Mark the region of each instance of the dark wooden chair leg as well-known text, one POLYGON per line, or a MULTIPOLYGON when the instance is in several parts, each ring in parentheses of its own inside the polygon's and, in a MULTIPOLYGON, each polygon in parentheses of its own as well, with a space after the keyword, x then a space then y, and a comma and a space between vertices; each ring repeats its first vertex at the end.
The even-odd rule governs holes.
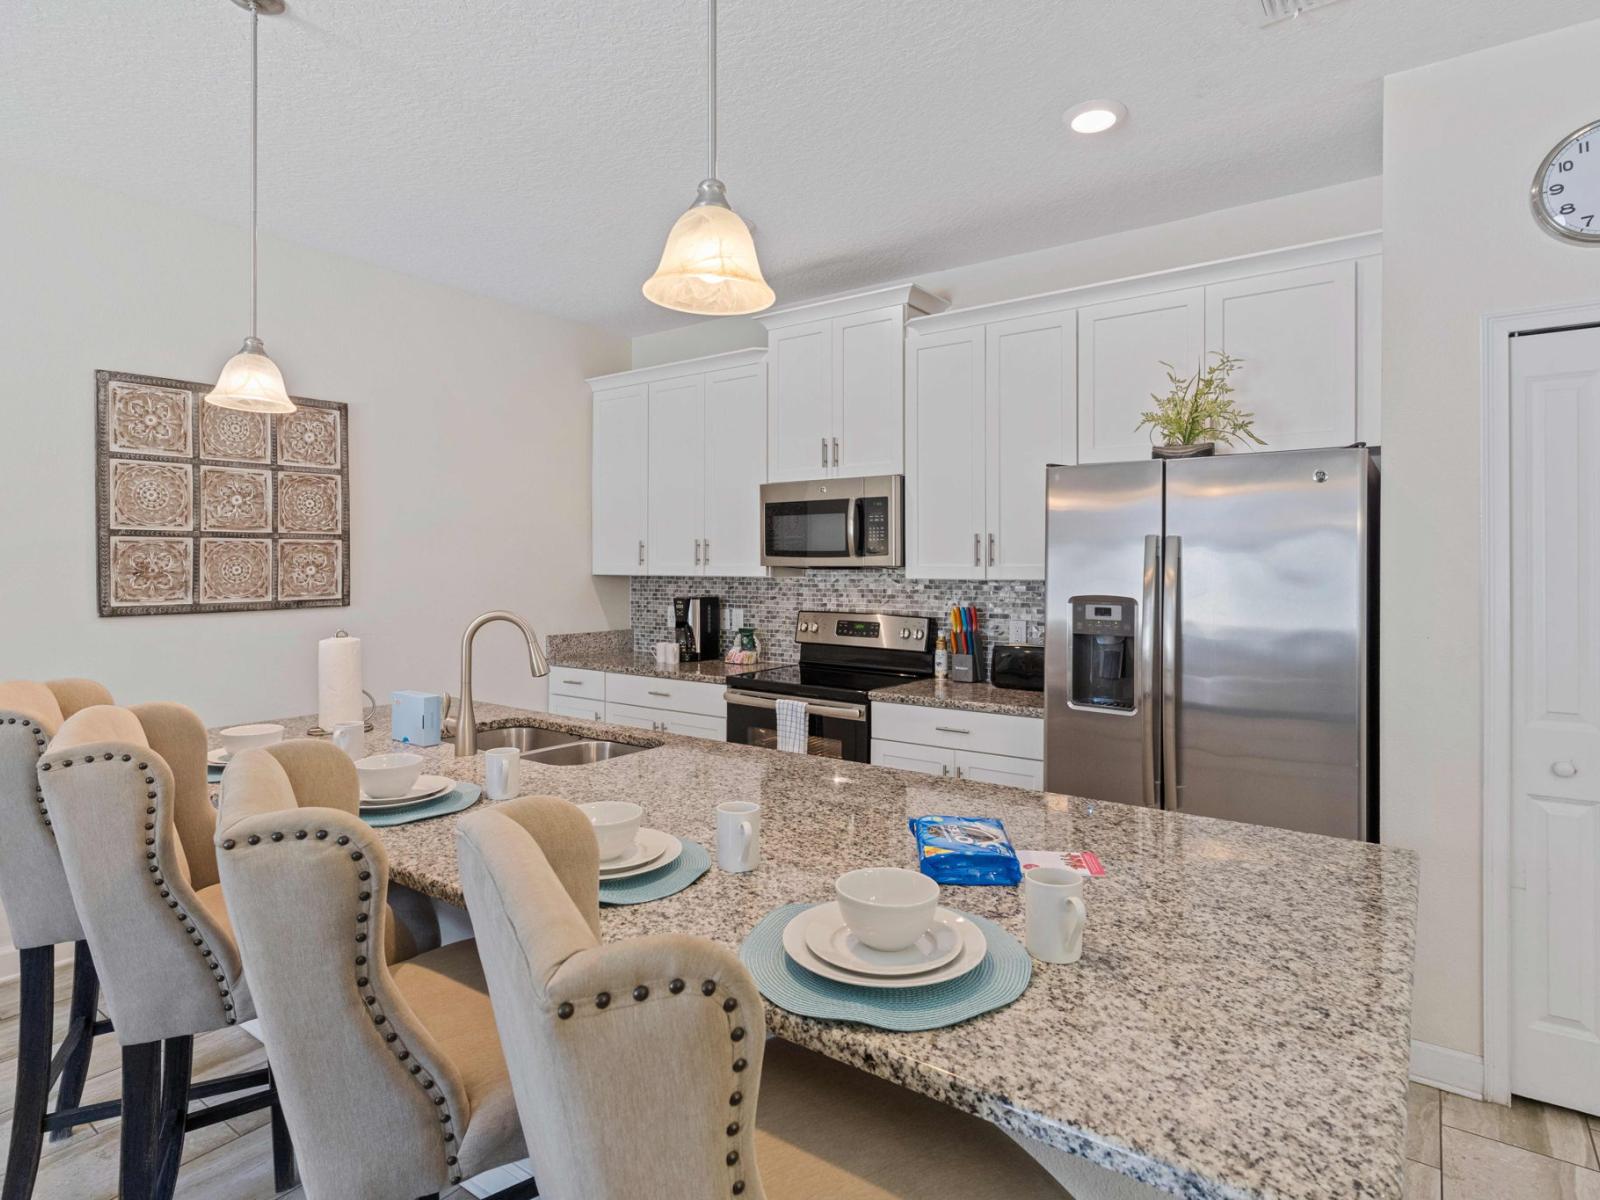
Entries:
POLYGON ((279 1194, 297 1187, 300 1181, 293 1145, 277 1094, 275 1082, 271 1086, 273 1095, 270 1104, 271 1130, 275 1189, 279 1194))
POLYGON ((20 989, 19 1040, 10 1144, 1 1196, 5 1200, 28 1200, 33 1191, 43 1144, 44 1124, 51 1084, 52 1033, 54 992, 54 947, 47 946, 20 950, 20 989))
POLYGON ((193 1050, 193 1036, 183 1036, 166 1040, 163 1044, 163 1061, 160 1094, 161 1098, 155 1145, 155 1165, 153 1185, 154 1200, 171 1200, 175 1190, 187 1125, 193 1050))
MULTIPOLYGON (((67 1036, 77 1039, 62 1068, 56 1103, 57 1110, 75 1109, 79 1106, 86 1080, 93 1046, 99 994, 98 979, 87 942, 80 940, 75 945, 73 981, 67 1036)), ((54 1130, 49 1137, 53 1143, 71 1137, 72 1129, 68 1127, 54 1130)))
POLYGON ((120 1135, 120 1195, 123 1200, 155 1200, 157 1134, 161 1109, 161 1042, 149 1042, 122 1047, 122 1121, 120 1135))

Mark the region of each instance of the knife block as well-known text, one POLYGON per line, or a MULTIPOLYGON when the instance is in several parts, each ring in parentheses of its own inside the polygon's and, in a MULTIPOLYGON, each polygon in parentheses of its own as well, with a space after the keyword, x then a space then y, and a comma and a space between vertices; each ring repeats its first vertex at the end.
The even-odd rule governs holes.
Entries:
POLYGON ((951 653, 950 658, 950 677, 954 682, 971 683, 983 682, 984 676, 984 657, 981 639, 973 635, 973 653, 967 654, 951 653))

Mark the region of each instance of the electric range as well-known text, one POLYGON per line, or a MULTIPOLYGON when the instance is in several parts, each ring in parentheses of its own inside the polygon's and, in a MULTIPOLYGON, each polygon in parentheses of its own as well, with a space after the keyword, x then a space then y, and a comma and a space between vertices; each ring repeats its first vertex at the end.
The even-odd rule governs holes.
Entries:
POLYGON ((795 638, 801 658, 798 664, 727 676, 727 741, 770 748, 777 748, 777 698, 799 699, 807 702, 808 754, 862 762, 870 761, 871 744, 870 695, 874 690, 932 677, 937 624, 934 618, 893 614, 802 610, 797 616, 795 638))

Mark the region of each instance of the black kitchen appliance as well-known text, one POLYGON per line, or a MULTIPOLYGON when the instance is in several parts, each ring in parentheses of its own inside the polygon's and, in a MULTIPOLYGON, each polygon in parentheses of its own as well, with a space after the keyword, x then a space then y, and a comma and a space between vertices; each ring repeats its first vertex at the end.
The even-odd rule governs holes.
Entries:
POLYGON ((1015 644, 998 644, 994 646, 991 670, 991 684, 999 688, 1040 692, 1044 690, 1045 651, 1043 645, 1015 644))
POLYGON ((674 597, 674 638, 678 646, 680 660, 687 662, 717 659, 721 654, 721 623, 720 598, 712 596, 674 597))
POLYGON ((799 647, 799 664, 727 676, 727 742, 777 748, 777 698, 799 699, 807 702, 808 754, 867 763, 871 752, 870 696, 874 690, 932 677, 937 624, 934 618, 875 613, 801 611, 797 617, 795 639, 799 647))

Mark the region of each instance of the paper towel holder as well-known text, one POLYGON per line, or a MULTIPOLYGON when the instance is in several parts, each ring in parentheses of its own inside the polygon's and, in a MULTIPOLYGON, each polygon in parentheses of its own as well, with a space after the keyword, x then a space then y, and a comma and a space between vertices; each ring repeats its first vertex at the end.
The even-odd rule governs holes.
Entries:
MULTIPOLYGON (((364 732, 371 732, 375 729, 374 717, 378 706, 375 698, 371 692, 363 688, 362 693, 367 702, 367 706, 363 714, 364 732)), ((330 732, 319 725, 314 724, 306 732, 305 736, 312 737, 325 737, 330 736, 330 732)), ((334 638, 344 638, 350 636, 346 630, 341 628, 335 631, 334 638)))

